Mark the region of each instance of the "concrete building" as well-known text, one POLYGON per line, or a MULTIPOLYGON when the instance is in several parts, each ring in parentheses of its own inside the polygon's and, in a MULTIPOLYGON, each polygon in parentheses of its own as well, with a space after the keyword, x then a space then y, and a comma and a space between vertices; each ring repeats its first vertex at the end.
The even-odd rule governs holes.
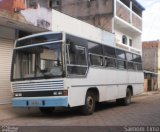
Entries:
POLYGON ((144 9, 145 8, 141 5, 135 0, 53 0, 52 3, 52 7, 57 10, 74 17, 89 23, 102 29, 115 33, 116 43, 117 46, 124 49, 139 53, 141 53, 142 45, 141 41, 142 27, 142 13, 144 9))
POLYGON ((157 41, 147 41, 143 42, 142 52, 143 54, 143 67, 145 71, 146 86, 149 87, 144 89, 148 89, 150 91, 155 90, 159 88, 160 90, 160 62, 158 58, 159 58, 160 54, 160 42, 159 40, 157 41))

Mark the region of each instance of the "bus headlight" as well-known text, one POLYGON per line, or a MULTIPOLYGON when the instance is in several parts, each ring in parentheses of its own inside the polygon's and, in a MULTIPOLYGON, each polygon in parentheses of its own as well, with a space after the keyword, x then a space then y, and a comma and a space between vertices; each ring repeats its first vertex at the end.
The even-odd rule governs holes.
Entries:
POLYGON ((63 95, 63 92, 62 91, 58 91, 58 95, 63 95))
POLYGON ((68 95, 68 91, 66 90, 63 90, 59 91, 53 91, 53 95, 56 96, 67 96, 68 95))
POLYGON ((58 94, 57 91, 54 91, 53 94, 55 96, 58 94))
POLYGON ((22 97, 22 93, 14 93, 14 97, 22 97))

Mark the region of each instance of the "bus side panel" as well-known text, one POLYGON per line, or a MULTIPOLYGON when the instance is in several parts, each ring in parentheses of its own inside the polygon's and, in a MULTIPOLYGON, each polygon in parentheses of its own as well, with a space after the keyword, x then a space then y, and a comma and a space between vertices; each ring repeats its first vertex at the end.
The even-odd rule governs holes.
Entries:
POLYGON ((137 72, 135 74, 136 76, 136 80, 137 84, 135 86, 133 90, 133 95, 142 94, 144 91, 144 73, 142 72, 137 72))
POLYGON ((68 92, 68 102, 70 107, 79 106, 84 105, 85 101, 85 99, 86 93, 88 88, 86 87, 71 87, 68 92))
POLYGON ((143 89, 144 85, 144 76, 143 72, 128 71, 128 83, 132 85, 133 89, 133 95, 135 95, 143 93, 144 87, 143 89))
POLYGON ((117 70, 116 71, 117 75, 116 73, 117 76, 115 77, 116 83, 116 84, 118 91, 117 98, 114 99, 121 98, 122 98, 126 96, 126 89, 128 85, 128 71, 127 71, 123 69, 124 70, 120 69, 122 70, 119 69, 117 70))
POLYGON ((133 89, 133 95, 135 95, 141 93, 142 93, 143 87, 143 73, 141 72, 133 72, 122 70, 109 69, 103 68, 96 68, 90 67, 88 73, 87 77, 81 78, 67 78, 66 81, 67 86, 69 91, 67 92, 69 93, 68 98, 69 104, 71 107, 76 106, 84 105, 85 101, 85 97, 88 89, 91 88, 97 88, 99 92, 99 102, 117 99, 118 98, 124 98, 126 95, 126 90, 129 85, 132 85, 133 89))
POLYGON ((99 99, 100 103, 102 101, 113 100, 113 99, 125 97, 126 91, 127 76, 127 72, 123 70, 119 70, 102 68, 90 67, 86 78, 66 78, 69 89, 69 96, 68 94, 69 100, 69 105, 71 106, 75 106, 84 105, 86 93, 89 88, 97 88, 99 92, 99 99))
POLYGON ((117 86, 115 85, 106 85, 108 86, 103 86, 98 88, 99 90, 99 96, 100 94, 99 98, 99 102, 107 101, 108 100, 112 100, 116 98, 117 98, 117 86))

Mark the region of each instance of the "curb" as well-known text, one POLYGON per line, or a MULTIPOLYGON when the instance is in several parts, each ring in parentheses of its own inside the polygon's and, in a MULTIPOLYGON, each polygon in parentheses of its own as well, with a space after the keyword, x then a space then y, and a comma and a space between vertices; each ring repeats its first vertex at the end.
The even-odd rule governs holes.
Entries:
POLYGON ((160 91, 149 91, 147 92, 143 92, 142 94, 134 96, 133 98, 146 96, 157 94, 160 94, 160 91))

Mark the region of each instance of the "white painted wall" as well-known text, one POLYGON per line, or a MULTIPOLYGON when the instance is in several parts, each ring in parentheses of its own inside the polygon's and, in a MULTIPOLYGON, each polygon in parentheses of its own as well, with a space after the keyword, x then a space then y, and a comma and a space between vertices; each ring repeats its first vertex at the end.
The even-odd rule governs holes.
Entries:
POLYGON ((52 10, 52 31, 62 31, 79 36, 87 39, 101 43, 107 44, 110 45, 115 46, 115 39, 114 34, 108 32, 89 24, 72 17, 69 16, 61 13, 55 10, 52 10))
POLYGON ((142 51, 142 42, 141 37, 142 39, 141 35, 138 35, 134 37, 132 41, 133 41, 133 44, 134 48, 138 49, 142 51))
POLYGON ((134 34, 131 36, 130 37, 131 33, 132 32, 128 31, 128 35, 126 31, 124 33, 123 30, 121 30, 117 28, 116 30, 115 28, 115 33, 116 43, 119 44, 123 44, 121 45, 126 46, 133 52, 132 48, 133 49, 138 52, 134 52, 136 53, 140 53, 141 55, 142 51, 142 46, 141 35, 139 34, 136 35, 134 34), (124 45, 122 42, 122 36, 125 35, 126 35, 127 39, 127 45, 124 45), (130 46, 129 41, 129 39, 132 39, 132 46, 130 46))
MULTIPOLYGON (((125 35, 127 36, 127 46, 129 46, 129 39, 132 39, 133 42, 134 37, 133 39, 130 35, 129 35, 120 31, 115 29, 115 31, 116 43, 121 44, 122 44, 122 36, 125 35)), ((133 45, 134 48, 135 46, 132 42, 133 45)))
POLYGON ((21 11, 21 15, 25 18, 27 22, 34 25, 35 26, 36 26, 50 30, 51 30, 52 24, 51 20, 52 14, 51 10, 48 9, 39 5, 38 5, 37 9, 29 8, 25 10, 23 10, 21 11))

